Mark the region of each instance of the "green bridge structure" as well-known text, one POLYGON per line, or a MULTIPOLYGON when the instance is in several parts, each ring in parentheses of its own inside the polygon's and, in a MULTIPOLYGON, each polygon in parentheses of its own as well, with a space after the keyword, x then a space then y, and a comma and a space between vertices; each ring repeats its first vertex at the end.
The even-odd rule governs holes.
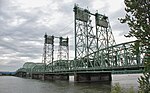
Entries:
POLYGON ((75 56, 74 60, 69 60, 69 38, 58 37, 52 36, 45 34, 44 50, 42 63, 38 63, 28 62, 25 63, 22 68, 18 69, 16 72, 16 76, 22 77, 26 77, 35 79, 52 80, 69 80, 69 76, 74 76, 74 81, 78 82, 107 81, 111 81, 112 79, 111 75, 114 74, 140 73, 142 73, 144 68, 144 63, 143 63, 146 56, 145 55, 146 51, 144 51, 143 47, 144 46, 138 42, 140 41, 132 41, 119 44, 116 44, 109 22, 108 17, 104 15, 102 15, 98 13, 92 14, 89 10, 81 8, 76 5, 74 7, 74 21, 75 25, 74 29, 75 35, 75 56), (54 39, 59 39, 58 59, 56 61, 54 58, 54 39))

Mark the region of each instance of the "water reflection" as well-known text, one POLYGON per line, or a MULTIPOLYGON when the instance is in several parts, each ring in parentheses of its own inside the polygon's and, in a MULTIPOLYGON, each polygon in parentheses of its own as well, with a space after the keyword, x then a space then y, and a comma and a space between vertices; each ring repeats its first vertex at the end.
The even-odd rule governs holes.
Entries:
POLYGON ((111 89, 111 82, 104 82, 98 83, 94 82, 96 83, 74 83, 75 88, 78 88, 76 89, 82 91, 82 93, 110 93, 111 89))
POLYGON ((69 82, 65 81, 48 81, 51 83, 56 86, 57 86, 56 92, 57 91, 56 93, 110 93, 111 89, 111 82, 106 82, 98 83, 94 82, 96 83, 81 83, 71 82, 67 81, 69 82))

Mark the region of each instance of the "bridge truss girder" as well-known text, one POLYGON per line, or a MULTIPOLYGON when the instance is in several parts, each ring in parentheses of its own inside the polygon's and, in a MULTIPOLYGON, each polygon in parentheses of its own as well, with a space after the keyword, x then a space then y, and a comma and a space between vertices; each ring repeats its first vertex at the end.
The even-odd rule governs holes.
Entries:
POLYGON ((138 53, 134 53, 133 50, 134 50, 132 46, 136 41, 132 41, 134 42, 129 42, 116 45, 108 47, 92 53, 88 55, 86 55, 91 57, 88 59, 87 60, 86 56, 84 58, 78 59, 74 63, 73 69, 76 70, 102 70, 122 68, 130 69, 136 67, 140 67, 144 66, 143 61, 143 55, 144 57, 143 53, 140 52, 141 48, 142 47, 138 47, 136 51, 140 51, 138 53), (109 55, 109 60, 108 62, 107 56, 109 55), (107 50, 109 50, 109 54, 108 54, 107 50))

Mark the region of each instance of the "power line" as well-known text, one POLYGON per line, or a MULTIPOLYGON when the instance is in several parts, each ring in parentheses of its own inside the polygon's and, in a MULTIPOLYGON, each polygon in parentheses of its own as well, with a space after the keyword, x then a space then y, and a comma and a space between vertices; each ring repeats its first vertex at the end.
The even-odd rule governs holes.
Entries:
POLYGON ((72 25, 74 21, 71 22, 71 23, 62 29, 60 30, 63 31, 71 25, 72 25))

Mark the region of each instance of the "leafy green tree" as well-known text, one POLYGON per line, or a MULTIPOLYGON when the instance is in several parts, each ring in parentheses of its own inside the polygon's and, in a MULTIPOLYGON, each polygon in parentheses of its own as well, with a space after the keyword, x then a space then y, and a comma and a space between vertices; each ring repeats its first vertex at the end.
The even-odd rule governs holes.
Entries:
POLYGON ((139 85, 140 83, 139 89, 139 93, 150 93, 150 84, 149 80, 150 76, 148 73, 144 73, 144 76, 142 76, 138 79, 139 85))
POLYGON ((126 15, 124 19, 120 19, 121 23, 127 23, 130 29, 129 34, 125 36, 128 37, 136 37, 140 44, 142 48, 141 51, 144 55, 143 61, 144 63, 145 68, 144 75, 140 77, 138 81, 140 85, 139 88, 140 89, 139 92, 142 93, 150 93, 150 81, 149 83, 150 75, 150 0, 124 0, 124 2, 126 6, 125 11, 126 11, 126 15))

